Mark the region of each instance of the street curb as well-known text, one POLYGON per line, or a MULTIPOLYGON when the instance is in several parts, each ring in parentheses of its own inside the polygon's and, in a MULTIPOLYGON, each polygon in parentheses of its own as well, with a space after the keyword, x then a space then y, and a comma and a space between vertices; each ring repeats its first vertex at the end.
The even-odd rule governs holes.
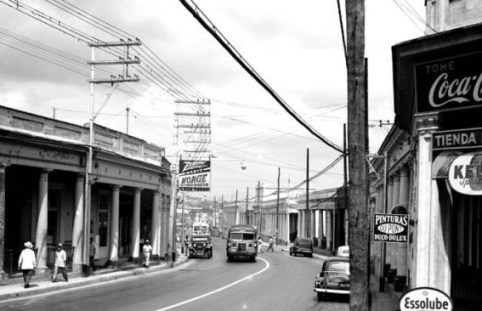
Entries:
MULTIPOLYGON (((173 264, 175 265, 165 263, 158 266, 152 266, 148 269, 144 268, 137 268, 130 270, 119 271, 86 277, 75 278, 69 282, 60 282, 56 285, 43 288, 30 287, 29 289, 24 289, 23 284, 6 285, 0 286, 0 305, 7 300, 10 300, 26 298, 31 296, 64 290, 110 281, 156 272, 173 268, 188 262, 188 257, 182 256, 173 264), (7 293, 1 294, 3 286, 19 286, 19 292, 7 293)), ((50 283, 50 281, 43 281, 37 283, 50 283)))

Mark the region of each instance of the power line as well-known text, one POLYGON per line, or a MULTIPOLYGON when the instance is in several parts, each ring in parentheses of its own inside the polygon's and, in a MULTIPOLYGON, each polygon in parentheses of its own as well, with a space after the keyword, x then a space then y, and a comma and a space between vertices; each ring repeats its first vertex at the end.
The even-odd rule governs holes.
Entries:
POLYGON ((191 1, 194 6, 194 8, 184 0, 180 0, 184 6, 218 42, 222 45, 233 58, 275 99, 285 110, 290 115, 300 124, 311 133, 330 147, 341 153, 345 153, 341 147, 337 146, 315 130, 284 101, 253 68, 221 33, 208 18, 192 0, 191 1))

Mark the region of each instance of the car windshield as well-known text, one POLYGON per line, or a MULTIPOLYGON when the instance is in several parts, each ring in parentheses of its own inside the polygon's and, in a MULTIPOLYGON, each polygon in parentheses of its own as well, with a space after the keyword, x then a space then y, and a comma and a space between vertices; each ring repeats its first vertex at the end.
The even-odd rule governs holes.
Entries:
POLYGON ((230 235, 230 239, 237 240, 254 240, 255 238, 255 234, 253 233, 246 233, 236 232, 232 232, 230 235))
POLYGON ((311 246, 311 241, 309 240, 300 240, 296 243, 299 245, 304 246, 311 246))

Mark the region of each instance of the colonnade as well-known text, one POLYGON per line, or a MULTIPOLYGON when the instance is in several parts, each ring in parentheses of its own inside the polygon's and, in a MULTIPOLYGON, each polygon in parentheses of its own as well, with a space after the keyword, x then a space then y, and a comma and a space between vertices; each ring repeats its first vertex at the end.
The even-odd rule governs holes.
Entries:
MULTIPOLYGON (((47 270, 47 242, 48 220, 48 206, 49 170, 42 170, 39 178, 38 195, 38 214, 36 227, 35 246, 37 249, 38 270, 41 273, 47 270)), ((83 253, 88 251, 89 241, 84 241, 83 236, 84 224, 84 200, 85 196, 83 184, 84 180, 84 176, 78 176, 75 187, 74 222, 72 237, 72 245, 74 248, 73 263, 74 271, 80 271, 82 264, 89 263, 83 261, 83 253)), ((110 217, 108 262, 113 265, 117 264, 119 260, 119 202, 121 185, 113 185, 111 194, 112 204, 109 216, 110 217)), ((136 261, 140 255, 140 216, 141 196, 142 188, 136 188, 134 191, 134 202, 132 210, 132 215, 131 258, 136 261)), ((151 221, 151 244, 153 248, 152 253, 153 257, 160 255, 160 212, 159 208, 160 200, 160 191, 154 191, 153 195, 151 221)))

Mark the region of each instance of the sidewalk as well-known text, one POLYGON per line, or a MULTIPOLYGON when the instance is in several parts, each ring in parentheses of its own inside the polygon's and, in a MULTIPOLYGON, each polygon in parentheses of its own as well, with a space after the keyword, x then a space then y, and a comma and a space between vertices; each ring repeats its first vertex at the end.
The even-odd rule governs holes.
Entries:
MULTIPOLYGON (((12 299, 18 299, 41 294, 80 287, 83 286, 125 278, 133 276, 165 270, 171 268, 171 262, 167 263, 164 262, 159 265, 152 265, 148 268, 140 267, 126 270, 95 274, 87 277, 70 277, 68 282, 63 281, 62 276, 59 277, 59 281, 54 283, 44 278, 38 280, 32 279, 29 288, 24 288, 23 279, 21 283, 16 282, 10 284, 0 285, 0 305, 5 302, 12 299)), ((178 266, 187 262, 187 257, 183 255, 179 255, 174 264, 174 267, 178 266)))

